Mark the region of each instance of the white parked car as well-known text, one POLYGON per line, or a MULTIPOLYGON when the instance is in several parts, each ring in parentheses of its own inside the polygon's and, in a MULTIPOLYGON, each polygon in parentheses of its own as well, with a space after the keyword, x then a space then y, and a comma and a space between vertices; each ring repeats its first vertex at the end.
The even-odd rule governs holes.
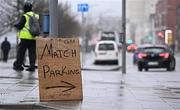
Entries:
POLYGON ((115 64, 119 65, 118 64, 118 57, 119 59, 118 54, 118 47, 116 43, 117 42, 111 41, 105 40, 107 41, 100 41, 96 44, 95 49, 95 64, 97 64, 103 62, 109 62, 115 64))

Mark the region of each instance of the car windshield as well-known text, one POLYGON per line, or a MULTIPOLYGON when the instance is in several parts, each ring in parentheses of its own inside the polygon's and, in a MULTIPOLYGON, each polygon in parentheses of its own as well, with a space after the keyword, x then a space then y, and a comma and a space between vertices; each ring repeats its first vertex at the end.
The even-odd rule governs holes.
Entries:
POLYGON ((153 52, 154 53, 161 53, 166 51, 166 49, 161 47, 151 47, 147 48, 144 48, 144 52, 149 53, 153 52))
POLYGON ((101 44, 100 43, 99 48, 98 50, 102 51, 109 50, 114 50, 114 45, 112 44, 101 44))

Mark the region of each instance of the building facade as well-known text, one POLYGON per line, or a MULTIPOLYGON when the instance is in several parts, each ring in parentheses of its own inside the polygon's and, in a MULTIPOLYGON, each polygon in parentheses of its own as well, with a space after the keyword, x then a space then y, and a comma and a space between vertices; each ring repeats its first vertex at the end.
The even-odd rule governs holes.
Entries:
POLYGON ((180 0, 158 0, 157 4, 156 4, 155 21, 155 28, 157 35, 157 42, 163 44, 161 43, 165 43, 165 31, 167 30, 171 30, 172 32, 172 47, 175 51, 179 51, 180 49, 180 43, 178 45, 178 42, 180 42, 180 4, 180 0), (163 34, 160 34, 161 33, 163 34))
POLYGON ((127 39, 132 39, 134 43, 139 44, 141 44, 142 39, 149 34, 149 32, 151 29, 151 21, 150 23, 149 18, 153 12, 154 14, 155 12, 155 5, 157 1, 158 0, 126 0, 127 4, 126 2, 127 8, 126 7, 127 23, 127 39))

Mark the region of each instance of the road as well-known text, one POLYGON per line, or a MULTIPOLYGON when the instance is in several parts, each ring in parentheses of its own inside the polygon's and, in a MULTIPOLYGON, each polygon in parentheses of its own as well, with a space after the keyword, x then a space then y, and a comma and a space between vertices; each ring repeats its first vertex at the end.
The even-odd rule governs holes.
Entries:
MULTIPOLYGON (((118 71, 92 71, 94 72, 88 71, 84 72, 83 76, 84 76, 86 80, 84 85, 88 85, 88 83, 93 83, 93 87, 85 89, 85 98, 87 94, 87 96, 92 98, 92 96, 96 97, 100 97, 98 98, 94 98, 95 102, 97 102, 98 106, 100 107, 99 110, 110 110, 109 102, 113 106, 115 110, 170 110, 179 110, 180 108, 180 69, 180 62, 180 58, 178 55, 176 58, 177 65, 176 66, 176 71, 169 72, 164 69, 151 69, 147 72, 143 71, 144 72, 139 72, 136 65, 133 65, 132 60, 132 55, 131 53, 127 53, 127 71, 126 75, 122 75, 120 70, 118 71), (107 103, 106 105, 100 106, 103 103, 107 103)), ((91 61, 86 61, 89 62, 91 61)))

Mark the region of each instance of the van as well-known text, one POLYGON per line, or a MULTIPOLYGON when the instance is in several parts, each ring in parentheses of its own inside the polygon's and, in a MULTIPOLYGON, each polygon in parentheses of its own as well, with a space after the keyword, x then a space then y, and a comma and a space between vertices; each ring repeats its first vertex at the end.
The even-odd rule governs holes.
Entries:
POLYGON ((96 44, 95 49, 95 56, 94 54, 95 58, 94 56, 95 60, 95 64, 97 64, 103 62, 108 62, 118 65, 118 57, 119 59, 118 54, 118 47, 116 43, 117 42, 106 40, 104 41, 100 41, 96 44))

